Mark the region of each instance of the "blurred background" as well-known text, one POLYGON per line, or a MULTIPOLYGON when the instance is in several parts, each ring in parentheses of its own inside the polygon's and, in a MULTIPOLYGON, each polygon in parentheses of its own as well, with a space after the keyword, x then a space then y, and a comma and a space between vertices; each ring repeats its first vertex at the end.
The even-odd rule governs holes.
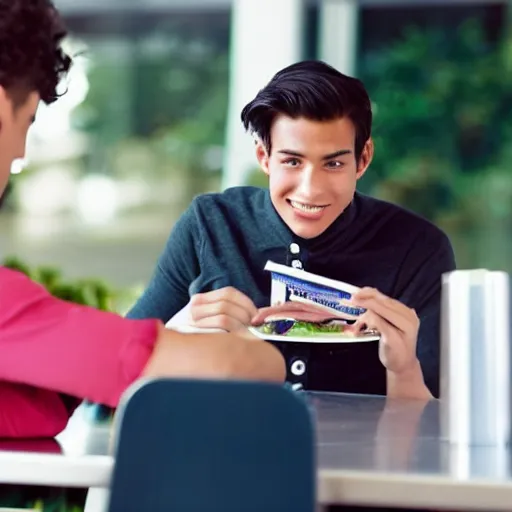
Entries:
POLYGON ((364 81, 374 102, 376 157, 359 190, 399 203, 434 221, 451 236, 460 268, 483 267, 512 271, 512 34, 512 8, 506 1, 414 0, 55 0, 71 31, 65 47, 75 56, 75 64, 66 84, 67 93, 50 108, 41 106, 29 140, 27 161, 13 169, 12 189, 0 218, 0 257, 16 257, 30 269, 42 265, 71 279, 98 278, 118 299, 108 306, 123 312, 143 289, 176 219, 196 194, 242 184, 266 185, 264 175, 257 171, 251 138, 243 132, 239 119, 240 110, 278 69, 303 58, 319 58, 364 81))

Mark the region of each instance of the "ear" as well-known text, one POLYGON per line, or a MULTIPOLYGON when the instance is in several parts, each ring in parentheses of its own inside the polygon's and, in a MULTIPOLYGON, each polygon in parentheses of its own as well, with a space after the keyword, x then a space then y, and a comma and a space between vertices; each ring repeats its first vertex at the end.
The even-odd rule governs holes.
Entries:
POLYGON ((4 87, 0 85, 0 130, 1 130, 5 117, 7 114, 9 108, 11 108, 11 103, 8 95, 7 92, 4 87))
POLYGON ((8 90, 0 84, 0 129, 11 123, 15 112, 12 96, 8 90))
POLYGON ((256 142, 256 157, 261 168, 266 175, 269 175, 269 156, 266 148, 262 141, 258 140, 256 142))
POLYGON ((357 173, 357 179, 360 179, 365 173, 372 161, 374 153, 374 146, 373 139, 369 138, 364 147, 359 159, 357 173))

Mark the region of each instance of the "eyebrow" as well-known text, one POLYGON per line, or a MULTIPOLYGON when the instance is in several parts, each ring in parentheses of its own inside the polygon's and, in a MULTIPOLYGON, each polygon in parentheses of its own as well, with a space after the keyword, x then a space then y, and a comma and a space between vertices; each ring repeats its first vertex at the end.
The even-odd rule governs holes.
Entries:
MULTIPOLYGON (((329 160, 338 157, 353 153, 351 152, 353 151, 346 149, 342 150, 340 150, 326 155, 322 157, 322 160, 329 160)), ((299 152, 291 150, 283 149, 284 150, 279 150, 278 153, 296 157, 303 158, 305 157, 305 155, 299 152)))

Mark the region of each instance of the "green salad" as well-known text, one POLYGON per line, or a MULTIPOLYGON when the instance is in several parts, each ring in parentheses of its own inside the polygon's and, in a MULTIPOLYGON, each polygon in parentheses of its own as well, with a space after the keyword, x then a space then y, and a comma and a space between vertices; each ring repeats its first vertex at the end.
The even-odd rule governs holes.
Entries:
POLYGON ((283 326, 283 321, 278 320, 265 323, 260 327, 260 331, 264 334, 292 336, 309 336, 323 334, 340 334, 344 332, 345 325, 342 323, 317 323, 301 321, 295 321, 290 327, 286 326, 283 326))

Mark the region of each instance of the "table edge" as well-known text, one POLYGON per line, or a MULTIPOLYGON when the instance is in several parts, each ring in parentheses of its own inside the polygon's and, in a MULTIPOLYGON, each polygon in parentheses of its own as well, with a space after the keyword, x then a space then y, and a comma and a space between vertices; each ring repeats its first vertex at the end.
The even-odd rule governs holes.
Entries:
POLYGON ((80 488, 99 487, 109 487, 114 464, 114 457, 106 455, 92 455, 82 456, 46 454, 10 452, 0 452, 0 484, 31 485, 37 485, 55 487, 76 487, 80 488))
POLYGON ((355 505, 440 508, 451 508, 456 509, 510 511, 512 500, 512 481, 492 481, 480 479, 462 480, 448 479, 444 476, 428 475, 411 475, 400 473, 381 473, 360 471, 319 469, 317 490, 318 500, 322 505, 347 504, 355 505))

